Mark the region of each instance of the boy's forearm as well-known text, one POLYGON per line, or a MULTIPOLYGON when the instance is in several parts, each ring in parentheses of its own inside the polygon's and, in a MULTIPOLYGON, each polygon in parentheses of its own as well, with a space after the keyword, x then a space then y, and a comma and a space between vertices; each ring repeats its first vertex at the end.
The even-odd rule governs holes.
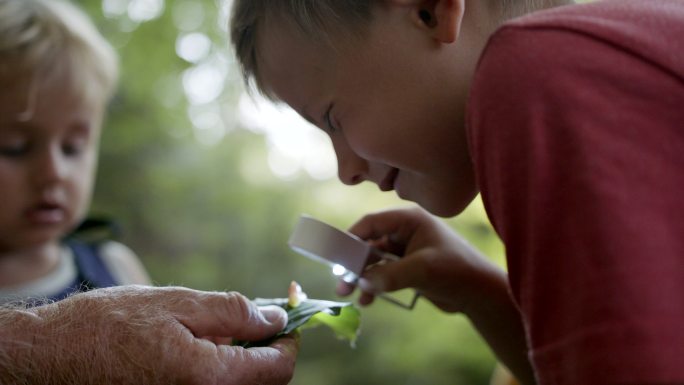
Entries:
POLYGON ((466 309, 465 313, 478 331, 493 350, 499 359, 516 377, 522 384, 531 385, 536 383, 532 367, 528 358, 528 348, 521 316, 510 295, 508 288, 507 277, 503 271, 492 271, 486 278, 487 282, 480 287, 487 288, 481 292, 481 300, 466 309))

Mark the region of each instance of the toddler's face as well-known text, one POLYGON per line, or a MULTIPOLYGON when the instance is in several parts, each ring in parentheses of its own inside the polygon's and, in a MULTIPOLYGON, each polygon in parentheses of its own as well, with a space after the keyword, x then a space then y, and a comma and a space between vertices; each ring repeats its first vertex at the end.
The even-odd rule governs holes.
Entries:
POLYGON ((351 185, 367 180, 376 183, 383 192, 393 190, 402 198, 416 202, 436 215, 451 216, 459 213, 477 194, 465 136, 464 112, 467 95, 467 76, 459 72, 459 59, 451 49, 444 49, 410 21, 403 8, 383 9, 376 17, 367 36, 359 41, 346 40, 335 49, 311 41, 286 23, 277 22, 266 25, 260 33, 258 60, 263 81, 273 90, 274 94, 311 122, 329 134, 338 160, 338 172, 341 182, 351 185))
POLYGON ((28 101, 26 83, 0 87, 0 252, 18 250, 22 248, 40 246, 59 239, 82 219, 89 204, 96 164, 96 155, 101 123, 101 112, 88 107, 74 96, 66 84, 56 84, 49 86, 39 86, 31 108, 28 101))

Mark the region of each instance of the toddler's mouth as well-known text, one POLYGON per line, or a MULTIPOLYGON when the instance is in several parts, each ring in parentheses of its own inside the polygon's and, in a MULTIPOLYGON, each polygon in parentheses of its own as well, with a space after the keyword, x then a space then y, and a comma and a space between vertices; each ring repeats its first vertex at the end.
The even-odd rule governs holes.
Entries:
POLYGON ((394 189, 394 184, 399 171, 397 168, 392 168, 379 185, 380 190, 383 191, 390 191, 394 189))
POLYGON ((41 225, 49 225, 61 223, 66 217, 66 210, 61 205, 49 203, 40 203, 32 207, 25 212, 26 218, 33 223, 41 225))

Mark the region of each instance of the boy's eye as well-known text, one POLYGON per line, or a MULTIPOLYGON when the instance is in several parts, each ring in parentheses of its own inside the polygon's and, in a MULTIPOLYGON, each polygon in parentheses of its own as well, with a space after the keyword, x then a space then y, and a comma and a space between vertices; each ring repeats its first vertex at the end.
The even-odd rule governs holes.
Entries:
POLYGON ((324 116, 325 123, 327 127, 328 132, 333 134, 336 130, 336 128, 333 122, 331 116, 331 112, 333 107, 332 103, 328 108, 324 116))

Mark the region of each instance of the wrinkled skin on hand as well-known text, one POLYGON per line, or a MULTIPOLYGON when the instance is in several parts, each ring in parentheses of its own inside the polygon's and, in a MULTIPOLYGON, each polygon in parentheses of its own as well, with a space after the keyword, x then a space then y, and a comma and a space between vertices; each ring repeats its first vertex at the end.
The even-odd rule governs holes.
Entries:
POLYGON ((129 286, 97 290, 73 296, 63 301, 11 314, 2 313, 3 330, 0 334, 3 350, 0 354, 0 383, 7 384, 194 384, 212 385, 287 384, 292 377, 299 342, 292 336, 281 337, 269 346, 249 349, 229 345, 233 338, 244 340, 263 340, 282 330, 287 322, 287 314, 279 308, 260 309, 239 293, 202 292, 178 287, 158 288, 138 286, 129 286), (3 322, 14 317, 13 323, 3 322))
MULTIPOLYGON (((369 264, 359 283, 362 293, 359 303, 366 305, 372 302, 375 294, 394 291, 406 288, 414 288, 443 311, 452 312, 467 312, 469 306, 485 290, 490 280, 505 279, 505 273, 494 265, 443 222, 431 216, 425 210, 418 208, 385 211, 367 215, 352 226, 349 231, 372 244, 375 248, 402 257, 399 261, 383 264, 369 264)), ((354 286, 340 281, 337 290, 338 295, 348 295, 354 290, 354 286)))

